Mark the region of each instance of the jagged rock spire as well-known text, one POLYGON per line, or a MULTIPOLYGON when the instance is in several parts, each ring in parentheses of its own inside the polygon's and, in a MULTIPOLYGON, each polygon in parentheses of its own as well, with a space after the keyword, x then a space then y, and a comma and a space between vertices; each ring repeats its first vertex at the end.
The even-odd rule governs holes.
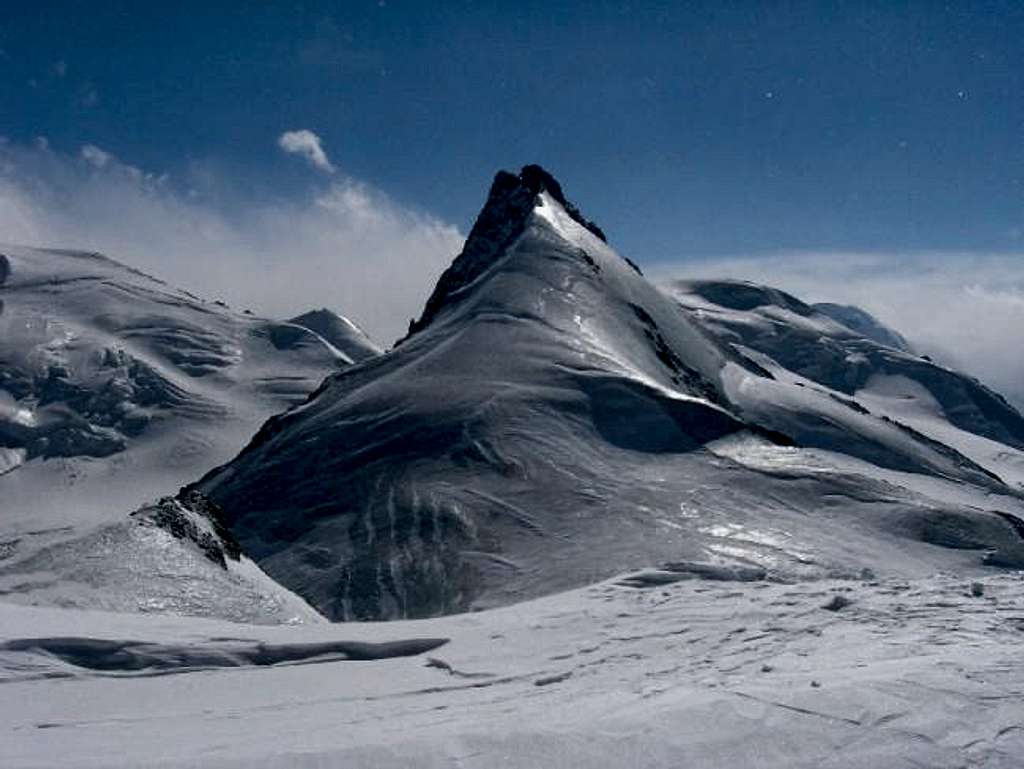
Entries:
POLYGON ((567 200, 558 181, 540 165, 532 164, 524 166, 518 175, 502 170, 496 174, 484 206, 472 228, 462 251, 440 278, 419 319, 410 322, 408 337, 426 327, 453 293, 474 280, 520 236, 541 192, 546 192, 563 207, 570 217, 606 243, 606 238, 602 230, 582 215, 578 208, 567 200))

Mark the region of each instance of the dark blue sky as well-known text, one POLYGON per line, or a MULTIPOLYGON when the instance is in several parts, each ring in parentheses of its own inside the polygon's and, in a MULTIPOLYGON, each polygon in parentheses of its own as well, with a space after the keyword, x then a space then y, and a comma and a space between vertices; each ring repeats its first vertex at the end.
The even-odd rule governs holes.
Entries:
POLYGON ((495 170, 537 161, 550 168, 620 249, 646 263, 683 257, 795 248, 1019 250, 1024 238, 1024 2, 799 2, 617 3, 599 2, 429 3, 384 2, 176 3, 161 9, 137 3, 3 3, 0 19, 0 134, 23 144, 42 134, 58 149, 93 143, 140 167, 180 178, 193 160, 222 168, 238 187, 286 197, 303 185, 308 171, 274 147, 285 129, 307 128, 319 133, 335 166, 396 198, 468 229, 495 170))

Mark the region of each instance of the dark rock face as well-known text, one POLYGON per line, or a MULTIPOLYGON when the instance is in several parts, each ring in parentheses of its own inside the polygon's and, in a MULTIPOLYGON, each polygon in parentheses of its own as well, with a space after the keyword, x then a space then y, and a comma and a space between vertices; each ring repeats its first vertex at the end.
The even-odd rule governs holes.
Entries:
POLYGON ((141 523, 164 529, 178 539, 191 541, 209 560, 223 568, 227 568, 227 558, 238 562, 242 552, 241 546, 221 521, 222 511, 208 499, 193 491, 184 491, 176 497, 163 497, 155 505, 133 512, 132 516, 141 523), (196 518, 208 524, 210 531, 199 524, 196 518))
POLYGON ((0 254, 0 286, 4 285, 8 279, 11 271, 10 262, 7 256, 1 253, 0 254))
POLYGON ((670 371, 673 383, 679 386, 684 386, 691 391, 700 393, 704 397, 713 402, 721 403, 721 398, 716 388, 696 371, 687 365, 665 340, 654 319, 641 307, 634 304, 629 305, 643 326, 643 333, 650 343, 661 363, 670 371))
POLYGON ((505 171, 497 172, 483 209, 472 229, 462 251, 443 274, 427 302, 420 319, 411 322, 407 338, 425 328, 445 304, 455 300, 459 291, 472 283, 521 235, 539 194, 546 191, 561 204, 572 218, 605 242, 605 235, 598 226, 584 217, 576 207, 567 201, 558 181, 539 165, 526 165, 518 176, 505 171))
POLYGON ((521 170, 519 179, 524 186, 536 195, 546 191, 557 201, 561 204, 570 217, 587 229, 601 240, 607 242, 604 232, 593 222, 585 218, 577 207, 566 199, 558 181, 539 165, 532 164, 526 166, 521 170))

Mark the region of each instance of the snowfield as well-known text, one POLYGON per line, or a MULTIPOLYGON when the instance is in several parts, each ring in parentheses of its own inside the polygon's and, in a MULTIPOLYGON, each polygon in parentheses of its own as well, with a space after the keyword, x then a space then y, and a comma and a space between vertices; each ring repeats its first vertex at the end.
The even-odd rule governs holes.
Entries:
POLYGON ((480 767, 758 767, 762 769, 902 767, 1016 769, 1024 749, 1024 668, 1018 663, 1024 639, 1024 583, 1019 573, 969 583, 949 575, 909 581, 833 580, 793 584, 688 580, 641 589, 621 586, 620 579, 506 608, 428 620, 271 628, 183 618, 77 612, 0 605, 0 764, 9 769, 36 767, 480 767))

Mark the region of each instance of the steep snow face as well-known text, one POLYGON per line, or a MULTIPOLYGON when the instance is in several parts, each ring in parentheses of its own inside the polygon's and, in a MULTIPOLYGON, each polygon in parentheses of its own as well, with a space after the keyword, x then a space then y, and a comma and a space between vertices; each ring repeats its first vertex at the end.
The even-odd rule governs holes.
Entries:
MULTIPOLYGON (((530 166, 518 176, 500 173, 463 251, 444 275, 409 334, 393 351, 331 377, 308 403, 268 421, 241 455, 194 486, 223 508, 225 521, 246 551, 271 575, 332 619, 416 617, 484 607, 584 584, 617 572, 668 560, 737 561, 795 577, 860 572, 861 568, 922 575, 940 568, 982 569, 985 553, 997 553, 1004 564, 1020 556, 1020 537, 1013 523, 1024 511, 1017 495, 967 456, 890 418, 868 413, 851 399, 843 372, 861 365, 846 351, 835 382, 808 387, 783 363, 709 321, 716 312, 770 332, 775 321, 797 338, 824 330, 852 345, 870 341, 781 293, 757 289, 735 309, 706 298, 687 308, 646 281, 636 267, 615 253, 545 172, 530 166)), ((1015 436, 1017 415, 989 418, 986 429, 1015 436)))
MULTIPOLYGON (((357 332, 330 340, 300 325, 267 320, 201 299, 97 254, 4 246, 0 285, 0 541, 6 546, 0 562, 9 575, 48 548, 66 545, 81 549, 80 537, 96 537, 96 527, 121 524, 125 513, 150 499, 170 493, 235 453, 265 418, 305 399, 327 375, 368 354, 371 347, 357 332)), ((40 581, 13 578, 6 591, 22 586, 27 600, 44 600, 40 581)), ((142 542, 133 528, 131 542, 142 542)))

